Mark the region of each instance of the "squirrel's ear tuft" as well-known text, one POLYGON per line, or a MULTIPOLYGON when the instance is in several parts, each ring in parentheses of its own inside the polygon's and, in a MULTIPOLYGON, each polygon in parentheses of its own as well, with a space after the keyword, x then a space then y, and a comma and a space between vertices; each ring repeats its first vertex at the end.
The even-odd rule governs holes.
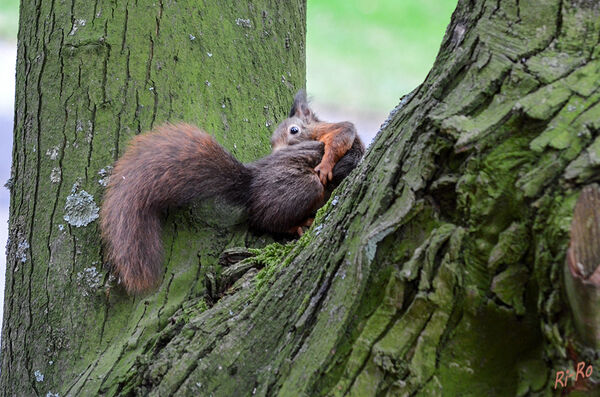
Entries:
POLYGON ((307 122, 314 121, 318 120, 315 114, 310 108, 308 104, 306 93, 303 89, 300 89, 294 97, 294 101, 292 107, 290 111, 289 117, 293 117, 295 116, 302 119, 307 122))

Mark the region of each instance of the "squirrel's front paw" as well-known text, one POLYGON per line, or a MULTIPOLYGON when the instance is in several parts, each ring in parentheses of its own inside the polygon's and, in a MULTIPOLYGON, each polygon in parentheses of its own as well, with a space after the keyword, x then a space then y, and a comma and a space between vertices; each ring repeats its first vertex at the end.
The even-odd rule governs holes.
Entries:
POLYGON ((326 185, 327 182, 332 180, 333 174, 332 175, 333 165, 329 163, 325 163, 321 162, 315 169, 316 172, 319 177, 322 184, 326 185))

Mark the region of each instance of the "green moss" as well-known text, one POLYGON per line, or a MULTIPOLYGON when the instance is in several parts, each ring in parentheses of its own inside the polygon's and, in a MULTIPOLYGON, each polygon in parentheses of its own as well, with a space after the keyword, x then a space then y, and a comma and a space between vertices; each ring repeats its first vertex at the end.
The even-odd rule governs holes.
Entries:
MULTIPOLYGON (((291 97, 305 83, 304 40, 305 25, 304 8, 297 5, 277 5, 264 1, 226 6, 208 2, 201 6, 191 1, 144 3, 118 1, 101 4, 78 2, 72 4, 46 3, 35 6, 23 2, 21 21, 20 42, 30 50, 18 52, 16 107, 22 110, 16 119, 14 169, 18 176, 11 200, 13 224, 24 236, 13 241, 29 243, 30 251, 21 250, 27 262, 19 262, 19 280, 9 280, 12 309, 5 312, 6 320, 23 318, 21 310, 27 310, 30 324, 46 324, 42 327, 30 327, 28 339, 40 341, 19 346, 18 366, 37 368, 47 376, 43 386, 62 394, 70 387, 71 394, 96 395, 100 389, 115 394, 131 370, 156 331, 168 327, 170 319, 186 301, 204 295, 204 272, 216 262, 222 249, 235 240, 261 245, 256 236, 248 235, 244 227, 209 221, 219 215, 209 213, 197 218, 188 211, 172 210, 164 226, 165 270, 162 285, 142 297, 128 297, 115 282, 104 284, 109 274, 98 274, 105 279, 94 283, 94 294, 77 279, 87 269, 103 266, 101 243, 93 208, 82 216, 70 206, 64 211, 72 185, 87 193, 85 203, 101 203, 107 168, 120 156, 131 138, 165 121, 183 121, 199 125, 212 134, 241 160, 253 160, 266 153, 273 126, 286 115, 291 97), (252 20, 250 29, 235 23, 238 18, 252 20), (29 291, 26 306, 19 291, 29 291), (64 215, 74 224, 86 227, 72 227, 62 219, 64 215)), ((12 378, 13 395, 45 394, 45 389, 33 391, 24 374, 4 370, 1 375, 12 378)), ((20 325, 15 325, 15 333, 26 333, 20 325)))
MULTIPOLYGON (((594 57, 576 73, 580 61, 597 53, 598 11, 587 1, 577 5, 548 0, 485 6, 484 2, 460 2, 437 62, 424 85, 394 114, 344 191, 338 207, 331 202, 318 213, 316 225, 294 244, 267 246, 248 261, 266 267, 258 274, 255 289, 241 289, 207 310, 201 300, 204 269, 214 266, 222 248, 246 240, 245 232, 233 221, 216 231, 212 217, 173 212, 165 227, 166 273, 159 291, 133 299, 115 289, 85 298, 71 296, 73 277, 101 257, 95 226, 56 232, 54 216, 76 180, 98 203, 102 188, 96 175, 118 156, 131 136, 167 119, 200 122, 241 159, 254 158, 267 150, 268 124, 285 115, 284 104, 272 104, 273 98, 286 98, 303 80, 303 9, 281 7, 274 13, 264 12, 270 4, 254 1, 246 7, 198 7, 190 2, 152 6, 120 3, 98 11, 76 3, 68 13, 57 3, 51 26, 40 16, 54 13, 45 2, 40 10, 24 3, 22 22, 41 33, 40 41, 24 38, 19 67, 18 94, 16 140, 23 146, 15 157, 16 181, 11 212, 17 242, 30 244, 29 252, 11 247, 5 334, 28 333, 7 346, 25 353, 9 355, 11 368, 33 366, 66 390, 73 383, 70 394, 201 394, 228 395, 244 393, 295 395, 332 394, 369 395, 434 393, 441 389, 449 395, 508 395, 547 392, 550 371, 565 359, 572 328, 558 288, 564 263, 572 211, 580 186, 595 178, 597 150, 591 144, 598 128, 598 99, 588 86, 596 72, 594 57), (61 50, 60 66, 44 56, 61 50), (50 171, 64 160, 60 182, 50 171), (65 373, 49 368, 48 354, 65 373), (22 342, 43 339, 48 333, 46 346, 22 342), (60 92, 58 101, 49 101, 47 92, 60 92), (49 87, 40 98, 33 94, 38 87, 49 87), (73 35, 50 32, 54 25, 73 35), (48 327, 28 327, 41 322, 48 327), (25 261, 15 262, 17 252, 25 261)), ((2 369, 3 384, 14 386, 12 394, 31 394, 30 384, 18 391, 20 373, 2 369)))
POLYGON ((251 251, 256 255, 245 260, 257 265, 263 267, 256 276, 256 294, 263 290, 267 284, 279 270, 287 265, 294 258, 290 254, 297 244, 293 242, 285 245, 274 243, 267 246, 261 249, 251 249, 251 251))
POLYGON ((540 359, 531 359, 518 363, 517 369, 519 378, 518 379, 518 384, 516 394, 518 396, 524 396, 534 392, 541 392, 548 379, 549 375, 551 375, 546 363, 540 359))
POLYGON ((535 151, 540 152, 547 146, 560 150, 569 148, 578 152, 582 145, 582 141, 586 141, 586 136, 584 133, 586 127, 581 122, 579 118, 588 108, 592 104, 596 103, 600 96, 594 96, 586 100, 577 96, 570 98, 557 115, 552 120, 544 132, 538 137, 531 142, 531 148, 535 151))
POLYGON ((432 231, 429 238, 424 245, 419 248, 423 254, 420 259, 421 263, 419 264, 420 272, 420 280, 418 288, 422 291, 429 290, 435 274, 438 270, 439 262, 439 258, 444 246, 456 229, 456 226, 452 224, 443 224, 432 231))
POLYGON ((590 97, 595 90, 594 85, 597 81, 597 77, 600 73, 600 60, 591 60, 582 67, 579 68, 569 75, 565 80, 566 85, 573 91, 583 97, 590 97))
POLYGON ((534 359, 539 355, 538 349, 541 343, 539 332, 535 321, 517 321, 512 313, 489 302, 477 311, 476 315, 466 314, 454 330, 454 336, 440 353, 439 362, 446 363, 437 368, 438 377, 444 386, 444 393, 451 395, 475 396, 488 395, 516 395, 519 376, 519 367, 530 359, 534 359))
POLYGON ((529 237, 527 227, 522 223, 513 222, 508 228, 499 234, 497 243, 492 250, 489 256, 488 263, 489 269, 493 272, 502 264, 508 265, 517 263, 525 253, 529 247, 529 237))
POLYGON ((525 287, 529 277, 529 273, 526 267, 522 265, 511 265, 504 271, 495 276, 491 285, 491 291, 495 293, 502 302, 514 308, 517 315, 521 315, 525 314, 525 308, 523 300, 525 287))
POLYGON ((547 85, 519 100, 518 108, 522 109, 523 112, 532 118, 542 120, 548 120, 557 111, 562 108, 564 104, 568 101, 572 94, 571 90, 566 85, 562 80, 552 84, 547 85))

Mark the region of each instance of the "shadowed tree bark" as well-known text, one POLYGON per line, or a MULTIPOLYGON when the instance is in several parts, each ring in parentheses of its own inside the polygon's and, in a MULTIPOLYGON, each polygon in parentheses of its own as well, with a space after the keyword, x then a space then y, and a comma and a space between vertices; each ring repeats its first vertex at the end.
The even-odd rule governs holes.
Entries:
MULTIPOLYGON (((22 40, 54 36, 31 24, 21 25, 15 155, 15 181, 12 189, 11 230, 2 369, 3 394, 59 392, 72 394, 229 395, 551 395, 558 370, 573 369, 574 362, 599 365, 593 339, 579 336, 562 285, 573 210, 582 189, 599 179, 600 81, 600 5, 584 0, 494 1, 460 0, 444 38, 438 58, 424 83, 400 102, 383 127, 358 170, 352 174, 318 216, 313 228, 294 244, 268 246, 222 271, 222 277, 260 264, 264 269, 247 271, 220 300, 206 305, 202 280, 223 246, 245 243, 239 234, 197 228, 208 219, 183 211, 171 217, 165 239, 168 254, 166 280, 157 292, 141 299, 127 298, 114 287, 104 294, 104 279, 90 270, 91 260, 101 261, 96 226, 59 228, 67 195, 86 203, 82 188, 99 195, 94 172, 111 161, 104 151, 125 139, 124 126, 137 125, 139 116, 124 111, 117 131, 109 117, 89 112, 88 101, 68 112, 70 102, 46 103, 43 88, 58 83, 53 75, 43 81, 44 65, 22 40), (58 189, 50 181, 52 143, 44 140, 57 139, 62 169, 74 161, 73 170, 63 172, 58 189), (44 105, 53 117, 63 117, 69 135, 39 133, 47 121, 44 105), (82 149, 88 132, 78 131, 80 114, 96 114, 92 121, 93 151, 82 149), (96 145, 101 130, 110 144, 96 145), (82 169, 88 170, 78 184, 70 191, 82 169), (96 149, 106 157, 93 164, 96 149)), ((259 103, 285 103, 289 88, 277 85, 282 92, 243 84, 245 90, 264 96, 259 103)), ((297 82, 302 79, 302 28, 292 39, 297 82)), ((207 79, 174 73, 169 81, 184 86, 192 78, 203 95, 211 89, 196 82, 207 79)), ((254 154, 238 131, 249 131, 230 122, 232 140, 250 156, 254 154)), ((590 378, 568 383, 563 390, 592 391, 596 373, 590 378)), ((297 5, 278 12, 303 27, 303 14, 297 5)), ((112 91, 108 98, 120 98, 140 82, 128 74, 126 89, 112 91)), ((97 73, 102 66, 81 61, 70 67, 97 73)), ((147 108, 114 99, 107 106, 129 106, 143 115, 147 108)), ((257 74, 282 66, 270 52, 271 63, 255 70, 257 74)), ((160 99, 160 87, 139 91, 153 100, 160 99)), ((93 99, 83 88, 72 88, 72 96, 93 99)), ((109 61, 124 48, 111 44, 109 61)), ((51 42, 37 46, 43 60, 51 42)), ((247 28, 245 21, 237 25, 226 17, 232 29, 247 28)), ((211 271, 207 278, 211 291, 217 280, 211 271)), ((101 60, 105 45, 93 46, 101 60)), ((206 114, 219 115, 221 110, 207 107, 206 114)), ((165 110, 149 101, 154 114, 165 110)), ((74 45, 68 60, 83 49, 74 45)), ((209 222, 224 227, 213 215, 209 222)), ((263 32, 251 30, 254 40, 263 32)), ((172 107, 183 99, 174 96, 172 107)), ((283 23, 279 14, 272 24, 283 23)), ((150 75, 158 74, 151 62, 150 75)))

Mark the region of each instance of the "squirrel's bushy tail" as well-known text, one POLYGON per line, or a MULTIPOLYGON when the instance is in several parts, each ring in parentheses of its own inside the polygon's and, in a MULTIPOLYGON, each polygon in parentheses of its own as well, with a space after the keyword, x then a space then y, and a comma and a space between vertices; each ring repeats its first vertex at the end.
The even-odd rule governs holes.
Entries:
POLYGON ((194 199, 214 197, 224 199, 234 204, 244 205, 251 177, 249 169, 237 160, 216 142, 214 138, 195 127, 183 124, 166 124, 149 133, 136 136, 120 160, 116 163, 105 193, 100 215, 101 219, 100 225, 108 260, 128 292, 139 293, 156 286, 160 279, 162 265, 161 214, 168 207, 182 205, 194 199))

